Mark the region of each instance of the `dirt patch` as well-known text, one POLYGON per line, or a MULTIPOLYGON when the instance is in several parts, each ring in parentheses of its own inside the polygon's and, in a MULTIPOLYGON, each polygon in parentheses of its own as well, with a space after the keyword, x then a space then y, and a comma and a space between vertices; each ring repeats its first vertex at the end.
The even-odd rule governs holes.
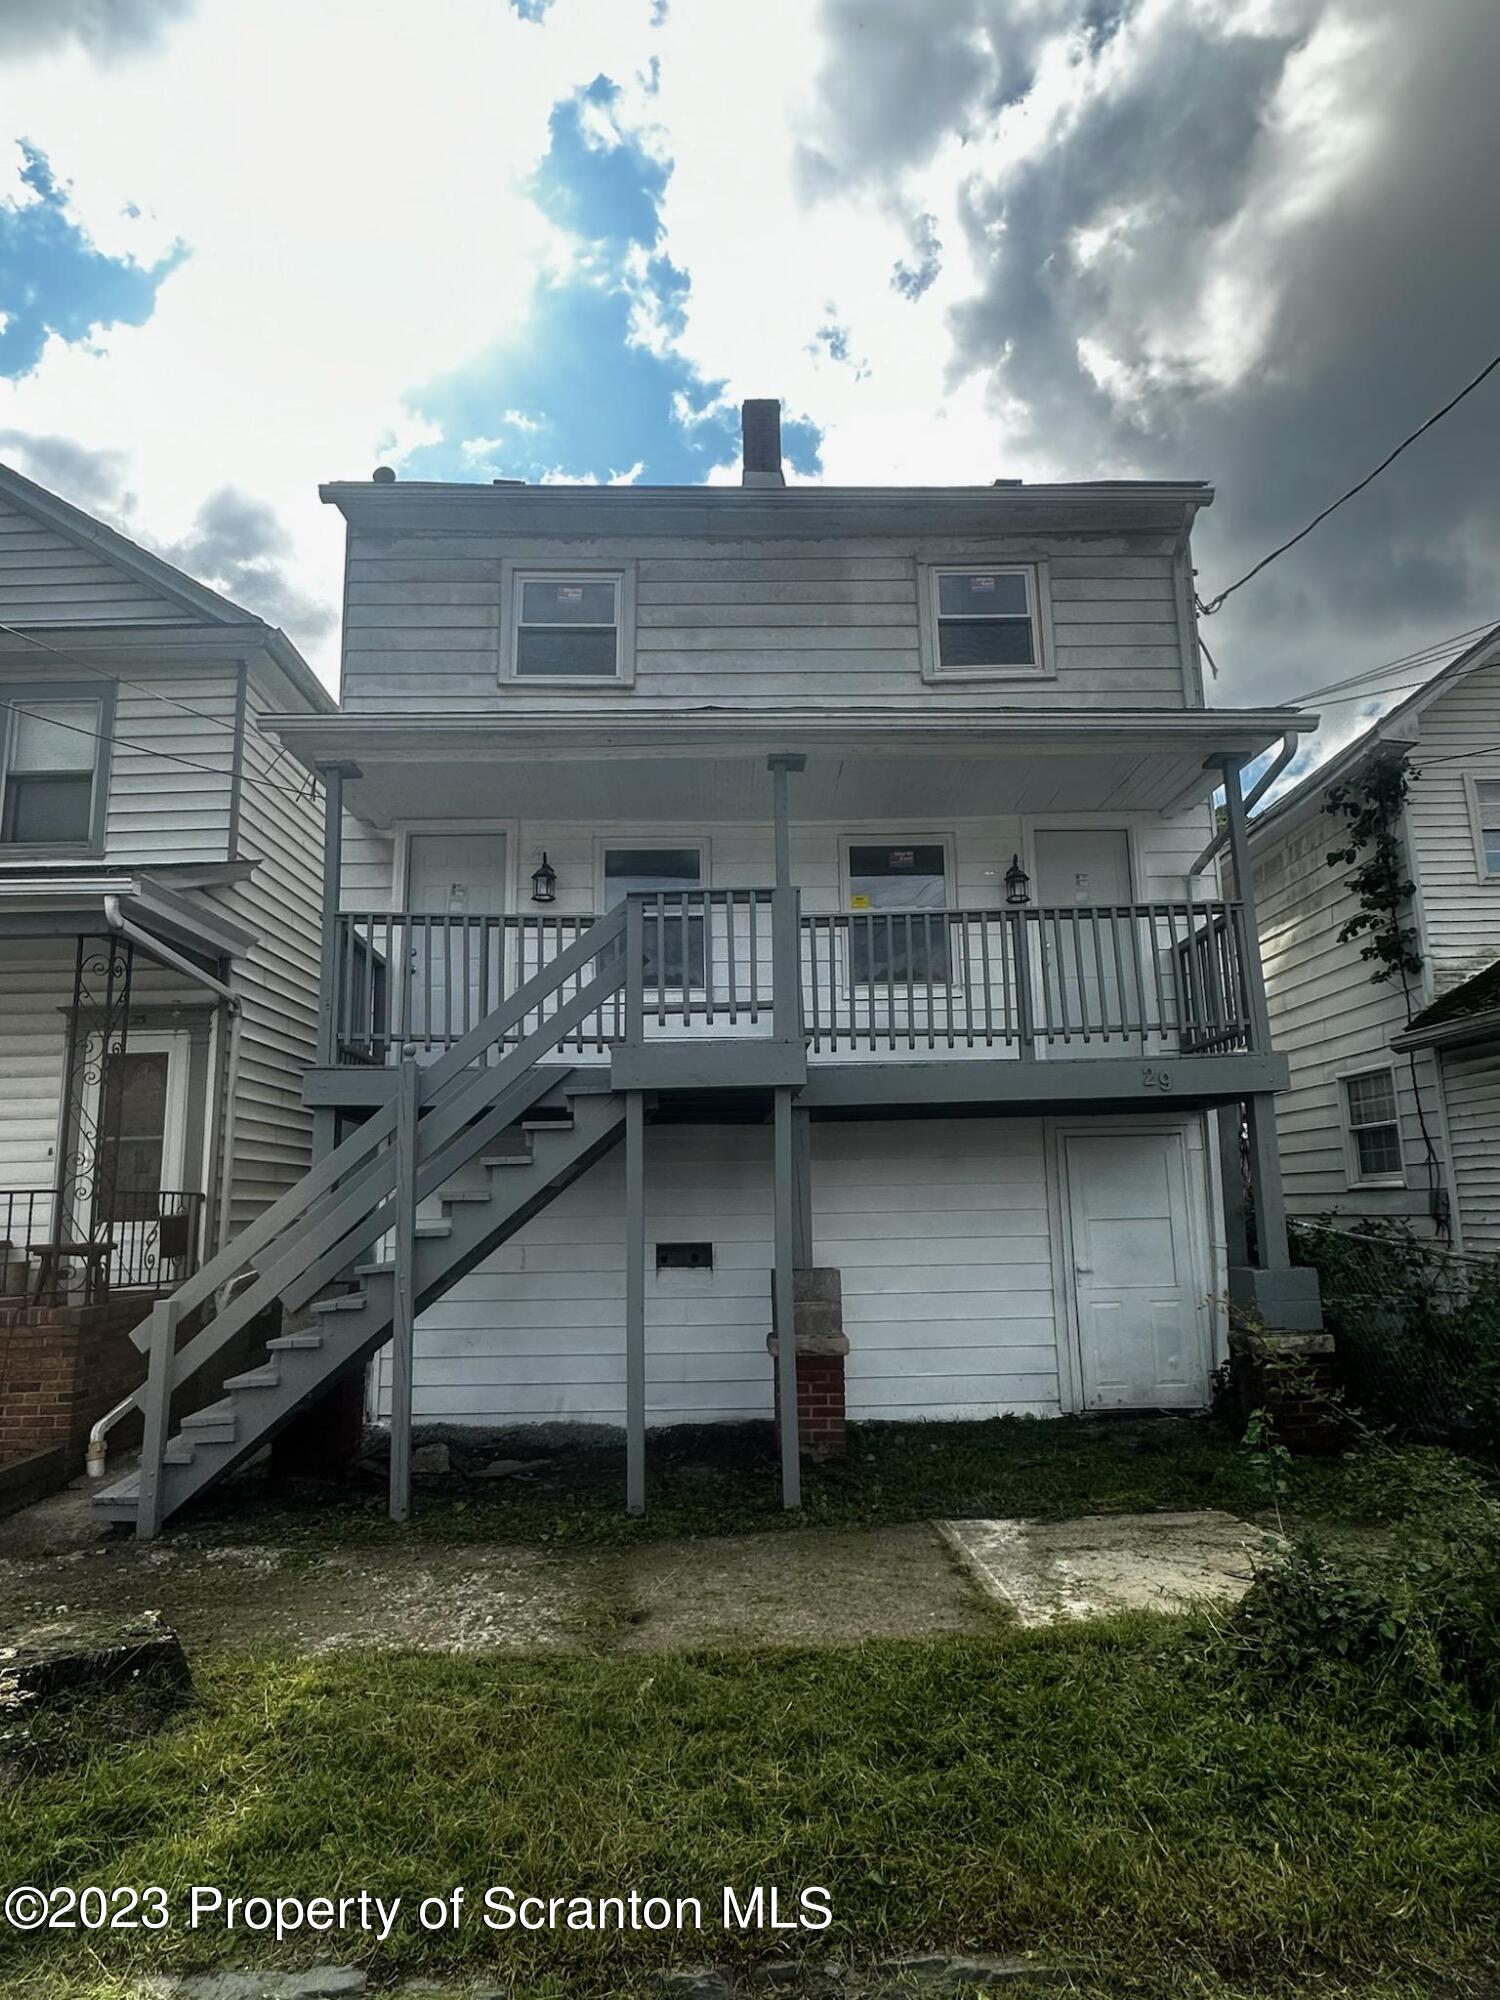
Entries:
POLYGON ((981 1630, 993 1616, 931 1526, 837 1530, 706 1539, 646 1546, 603 1561, 596 1582, 613 1617, 613 1644, 621 1651, 660 1651, 695 1647, 779 1644, 844 1645, 871 1639, 922 1638, 981 1630))

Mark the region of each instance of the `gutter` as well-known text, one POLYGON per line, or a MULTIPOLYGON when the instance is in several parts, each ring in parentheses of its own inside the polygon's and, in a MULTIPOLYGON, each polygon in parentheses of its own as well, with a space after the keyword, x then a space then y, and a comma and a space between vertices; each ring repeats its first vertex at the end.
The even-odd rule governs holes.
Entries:
MULTIPOLYGON (((1297 733, 1288 730, 1274 759, 1243 801, 1247 820, 1254 807, 1267 792, 1276 779, 1290 764, 1299 746, 1297 733)), ((1221 850, 1229 838, 1228 820, 1219 830, 1187 870, 1186 875, 1190 878, 1202 872, 1221 850)))
POLYGON ((1428 1050, 1439 1052, 1447 1048, 1460 1047, 1500 1038, 1500 1008, 1489 1008, 1471 1015, 1461 1016, 1425 1028, 1411 1029, 1390 1039, 1390 1047, 1397 1051, 1428 1050))

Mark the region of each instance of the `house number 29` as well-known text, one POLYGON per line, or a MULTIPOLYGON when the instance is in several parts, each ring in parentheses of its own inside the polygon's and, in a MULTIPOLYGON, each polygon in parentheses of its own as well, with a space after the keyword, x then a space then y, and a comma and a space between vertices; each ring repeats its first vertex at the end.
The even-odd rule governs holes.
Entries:
POLYGON ((1170 1071, 1147 1065, 1142 1068, 1142 1085, 1146 1088, 1155 1088, 1164 1092, 1170 1091, 1173 1087, 1173 1079, 1170 1071))

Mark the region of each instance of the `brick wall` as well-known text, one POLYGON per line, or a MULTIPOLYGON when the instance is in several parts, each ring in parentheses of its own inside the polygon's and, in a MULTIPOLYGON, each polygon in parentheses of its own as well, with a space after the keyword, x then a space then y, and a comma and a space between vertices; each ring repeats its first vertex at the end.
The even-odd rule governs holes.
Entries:
MULTIPOLYGON (((80 1463, 91 1425, 143 1381, 147 1362, 128 1336, 150 1310, 150 1300, 136 1294, 92 1305, 0 1305, 0 1462, 61 1445, 80 1463)), ((127 1424, 118 1441, 132 1441, 127 1424)))

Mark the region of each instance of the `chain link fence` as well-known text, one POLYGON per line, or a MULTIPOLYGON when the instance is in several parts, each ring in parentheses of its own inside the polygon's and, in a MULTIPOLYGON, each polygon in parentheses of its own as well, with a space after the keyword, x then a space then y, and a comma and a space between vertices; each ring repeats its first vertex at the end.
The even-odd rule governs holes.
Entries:
POLYGON ((1294 1260, 1318 1270, 1326 1327, 1335 1335, 1338 1381, 1348 1406, 1368 1423, 1391 1430, 1404 1439, 1500 1455, 1500 1261, 1459 1256, 1441 1244, 1417 1238, 1406 1227, 1364 1222, 1355 1230, 1329 1223, 1293 1224, 1294 1260))

